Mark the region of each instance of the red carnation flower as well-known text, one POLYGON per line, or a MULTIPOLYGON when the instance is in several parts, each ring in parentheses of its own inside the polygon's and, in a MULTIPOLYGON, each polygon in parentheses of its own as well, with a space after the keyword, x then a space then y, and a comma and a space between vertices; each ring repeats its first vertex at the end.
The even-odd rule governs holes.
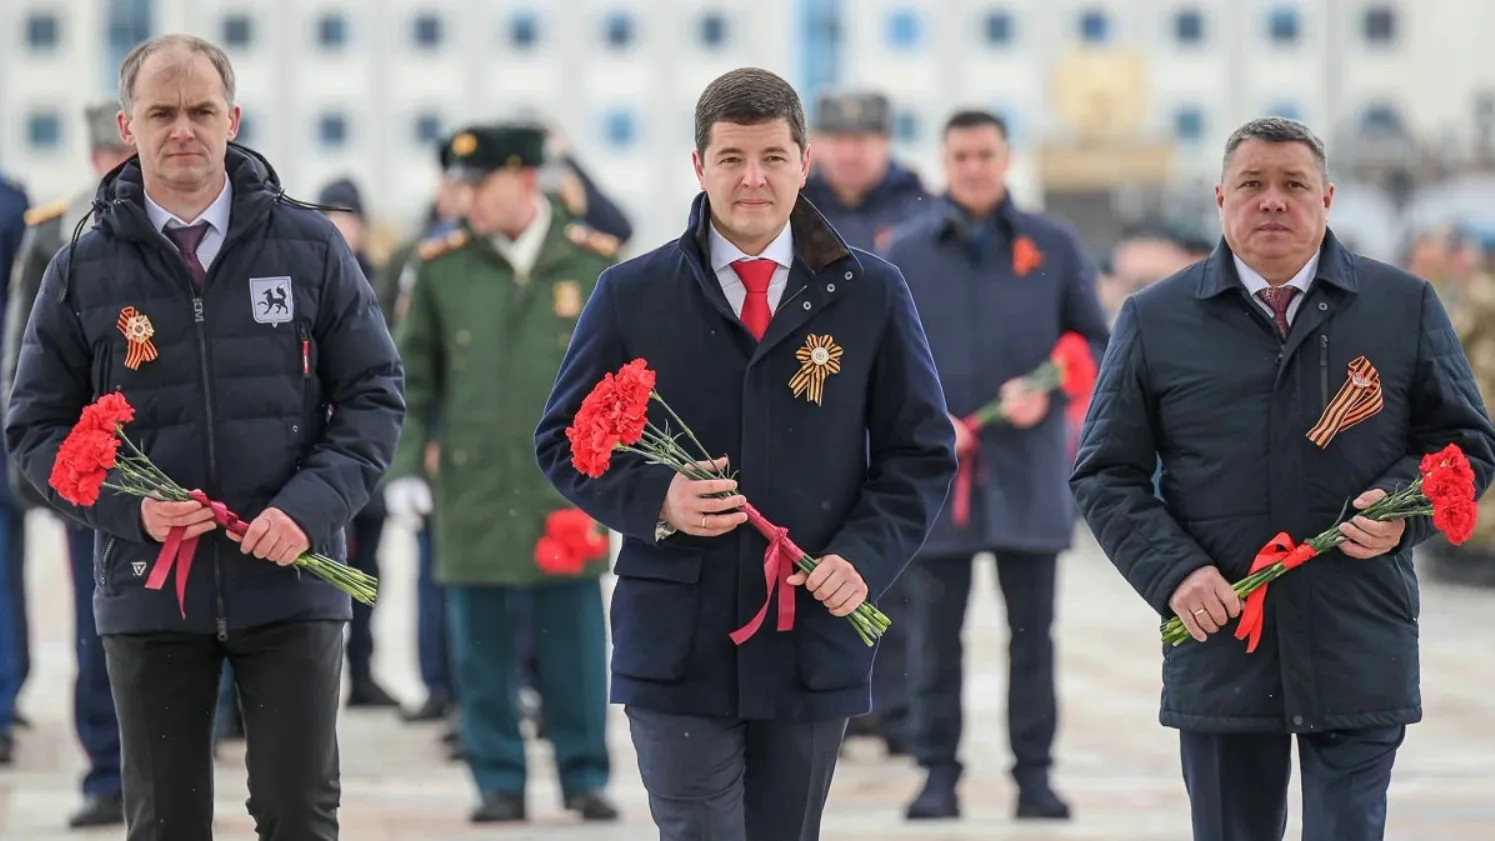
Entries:
POLYGON ((1083 401, 1089 397, 1093 389, 1097 373, 1097 367, 1089 345, 1083 336, 1073 331, 1063 334, 1052 351, 1051 357, 1060 373, 1061 386, 1071 401, 1083 401))
POLYGON ((588 562, 606 556, 608 545, 607 536, 598 532, 592 519, 580 509, 568 508, 555 511, 547 515, 544 535, 535 544, 535 559, 538 566, 548 574, 563 575, 576 575, 583 571, 588 562))
POLYGON ((552 575, 577 575, 585 564, 566 545, 555 539, 547 536, 543 536, 537 540, 535 547, 535 561, 541 570, 552 575))
POLYGON ((567 433, 573 452, 573 464, 579 472, 594 478, 601 476, 609 467, 612 453, 619 446, 632 446, 642 438, 647 424, 647 409, 656 381, 656 373, 647 368, 647 362, 640 358, 632 361, 615 373, 607 373, 584 399, 567 433))
POLYGON ((104 395, 84 409, 79 422, 74 428, 93 428, 114 435, 118 426, 134 420, 134 410, 122 393, 116 391, 104 395))
POLYGON ((110 469, 114 467, 120 442, 114 434, 87 427, 77 428, 69 434, 60 447, 48 483, 66 500, 76 505, 89 506, 97 502, 101 489, 110 469))
POLYGON ((1435 527, 1454 545, 1458 545, 1470 538, 1477 521, 1477 508, 1471 500, 1458 500, 1439 506, 1435 505, 1433 519, 1435 527))

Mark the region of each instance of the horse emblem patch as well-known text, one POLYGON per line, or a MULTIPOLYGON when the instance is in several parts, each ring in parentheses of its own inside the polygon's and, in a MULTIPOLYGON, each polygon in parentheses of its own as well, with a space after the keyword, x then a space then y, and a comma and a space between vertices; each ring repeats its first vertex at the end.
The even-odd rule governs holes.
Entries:
POLYGON ((250 278, 251 303, 255 321, 259 323, 276 325, 290 322, 294 316, 294 297, 292 293, 292 279, 287 276, 262 278, 250 278))

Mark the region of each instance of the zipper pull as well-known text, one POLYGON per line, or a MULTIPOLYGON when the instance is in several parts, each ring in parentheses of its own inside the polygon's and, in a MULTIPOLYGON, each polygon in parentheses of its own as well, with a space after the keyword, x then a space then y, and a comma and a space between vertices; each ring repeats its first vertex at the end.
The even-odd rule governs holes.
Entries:
POLYGON ((199 296, 193 296, 193 304, 194 322, 201 323, 205 322, 204 313, 203 299, 199 296))
POLYGON ((301 341, 301 353, 303 369, 303 379, 308 378, 310 373, 309 358, 309 348, 310 344, 309 339, 303 337, 301 341))
POLYGON ((217 640, 221 642, 228 640, 228 631, 226 619, 220 617, 217 620, 217 640))

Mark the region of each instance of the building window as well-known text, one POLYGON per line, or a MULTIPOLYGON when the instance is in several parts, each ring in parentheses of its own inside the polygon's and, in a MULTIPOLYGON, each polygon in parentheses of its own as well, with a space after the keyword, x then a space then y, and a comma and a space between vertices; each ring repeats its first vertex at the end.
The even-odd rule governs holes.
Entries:
POLYGON ((102 68, 105 74, 104 89, 114 89, 118 83, 117 79, 118 69, 126 56, 133 47, 151 37, 153 26, 153 0, 108 0, 107 15, 107 59, 102 68))
POLYGON ((1080 36, 1083 41, 1090 43, 1103 43, 1109 39, 1109 19, 1103 11, 1097 10, 1088 10, 1081 14, 1079 24, 1080 36))
POLYGON ((894 135, 899 142, 906 143, 913 143, 919 139, 920 125, 917 115, 910 111, 902 111, 896 117, 894 123, 894 135))
POLYGON ((1395 12, 1392 8, 1381 6, 1366 9, 1364 16, 1364 36, 1368 43, 1380 45, 1390 44, 1396 40, 1396 19, 1395 12))
POLYGON ((320 46, 327 49, 341 49, 347 42, 347 22, 342 14, 330 13, 322 16, 319 20, 317 26, 317 40, 320 46))
POLYGON ((225 17, 223 21, 222 35, 225 46, 233 48, 244 48, 249 46, 252 40, 253 33, 252 22, 247 15, 236 14, 225 17))
POLYGON ((321 116, 318 123, 318 131, 320 142, 327 147, 336 148, 344 146, 347 142, 348 130, 347 120, 342 114, 329 113, 321 116))
POLYGON ((1004 11, 994 11, 988 13, 985 18, 984 26, 985 40, 992 45, 1004 45, 1012 42, 1014 26, 1012 16, 1004 11))
POLYGON ((1185 9, 1180 11, 1175 15, 1174 26, 1176 40, 1182 45, 1196 45, 1204 39, 1204 21, 1202 13, 1196 9, 1185 9))
POLYGON ((1361 127, 1366 133, 1381 135, 1401 135, 1405 133, 1400 115, 1395 107, 1386 103, 1376 103, 1367 106, 1361 113, 1361 127))
POLYGON ((716 48, 721 46, 725 43, 727 34, 727 23, 723 14, 716 12, 709 12, 702 17, 700 24, 700 37, 703 44, 710 48, 716 48))
POLYGON ((623 108, 619 108, 611 111, 606 115, 603 124, 604 139, 611 145, 620 149, 630 147, 635 141, 637 131, 634 116, 630 110, 623 108))
POLYGON ((842 44, 840 21, 841 8, 837 0, 805 0, 800 3, 800 18, 803 28, 803 39, 801 45, 801 73, 804 90, 811 96, 823 86, 836 84, 841 66, 842 44))
POLYGON ((918 46, 921 36, 921 22, 916 11, 908 9, 897 9, 890 14, 887 23, 887 41, 892 48, 905 50, 912 49, 918 46))
POLYGON ((59 24, 55 15, 43 13, 33 13, 26 19, 26 41, 29 48, 39 51, 54 49, 58 44, 59 38, 59 24))
POLYGON ((29 145, 35 149, 44 150, 55 149, 61 145, 62 139, 62 125, 60 117, 54 112, 36 112, 29 116, 27 127, 27 134, 29 145))
POLYGON ((1301 111, 1297 106, 1291 103, 1279 103, 1268 110, 1268 115, 1301 121, 1301 111))
POLYGON ((256 134, 256 126, 252 118, 246 114, 241 114, 239 122, 238 131, 234 142, 240 145, 246 146, 250 146, 255 142, 256 134))
POLYGON ((1299 15, 1295 8, 1285 6, 1273 9, 1269 16, 1268 25, 1269 36, 1270 40, 1279 45, 1287 45, 1296 43, 1300 34, 1299 15))
POLYGON ((618 11, 608 15, 605 24, 605 39, 608 45, 616 49, 623 49, 629 47, 634 38, 634 28, 632 18, 625 12, 618 11))
POLYGON ((509 40, 514 47, 520 49, 528 49, 534 46, 539 39, 538 22, 533 12, 522 11, 515 13, 510 22, 509 40))
POLYGON ((417 144, 424 147, 433 146, 442 136, 442 120, 435 114, 422 114, 415 120, 415 133, 417 144))
POLYGON ((1183 106, 1176 111, 1174 120, 1176 137, 1182 142, 1197 142, 1203 138, 1205 131, 1205 118, 1202 110, 1195 106, 1183 106))
POLYGON ((442 39, 442 21, 436 14, 425 13, 415 17, 413 29, 413 36, 416 46, 425 49, 433 49, 439 46, 442 39))

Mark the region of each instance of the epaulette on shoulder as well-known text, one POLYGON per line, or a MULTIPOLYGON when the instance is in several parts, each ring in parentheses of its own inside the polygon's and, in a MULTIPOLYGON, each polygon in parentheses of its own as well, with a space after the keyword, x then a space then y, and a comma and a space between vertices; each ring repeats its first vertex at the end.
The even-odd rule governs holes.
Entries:
POLYGON ((465 230, 457 229, 448 234, 424 239, 417 247, 417 254, 422 261, 429 261, 464 245, 470 240, 470 236, 465 230))
POLYGON ((605 257, 611 258, 616 255, 620 247, 620 243, 617 237, 611 235, 579 223, 571 223, 566 226, 566 235, 573 243, 592 250, 605 257))
POLYGON ((44 223, 59 217, 64 213, 67 207, 67 201, 63 198, 50 203, 30 209, 24 215, 25 224, 29 227, 44 223))

